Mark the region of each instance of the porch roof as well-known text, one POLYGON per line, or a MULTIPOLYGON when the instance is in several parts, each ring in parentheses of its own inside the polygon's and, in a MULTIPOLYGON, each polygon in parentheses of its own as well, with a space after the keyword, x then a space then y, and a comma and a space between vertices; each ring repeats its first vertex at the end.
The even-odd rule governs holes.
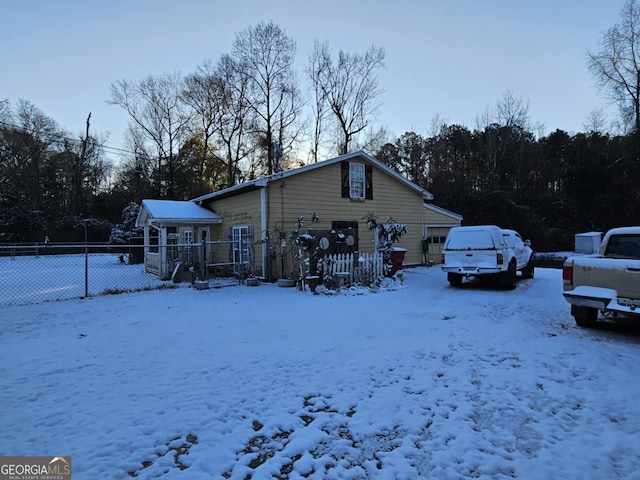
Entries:
POLYGON ((191 201, 182 201, 162 200, 146 199, 142 201, 142 205, 136 220, 136 226, 141 227, 146 223, 160 225, 203 225, 218 224, 222 223, 222 217, 216 213, 191 201))

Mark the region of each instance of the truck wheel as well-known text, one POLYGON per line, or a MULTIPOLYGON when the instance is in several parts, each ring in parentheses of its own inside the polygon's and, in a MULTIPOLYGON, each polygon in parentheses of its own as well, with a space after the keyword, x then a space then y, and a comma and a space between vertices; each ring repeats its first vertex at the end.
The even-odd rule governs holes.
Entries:
POLYGON ((459 287, 462 283, 463 278, 462 275, 450 272, 447 273, 447 278, 449 282, 452 287, 459 287))
POLYGON ((571 313, 575 320, 577 326, 587 328, 592 328, 596 326, 598 314, 598 310, 596 308, 588 307, 584 307, 573 305, 571 307, 571 313))
POLYGON ((507 271, 502 273, 501 279, 501 285, 504 289, 511 290, 516 289, 516 276, 517 272, 515 262, 510 262, 509 266, 507 271))
POLYGON ((522 278, 525 279, 530 279, 534 277, 535 270, 534 267, 533 262, 533 258, 530 258, 529 262, 527 264, 522 270, 522 278))

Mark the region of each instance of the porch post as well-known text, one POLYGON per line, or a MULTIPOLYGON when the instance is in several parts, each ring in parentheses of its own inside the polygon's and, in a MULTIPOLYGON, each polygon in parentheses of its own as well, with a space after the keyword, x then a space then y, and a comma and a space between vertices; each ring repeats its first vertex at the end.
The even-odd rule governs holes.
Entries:
POLYGON ((149 248, 149 243, 150 239, 149 230, 149 225, 145 222, 144 229, 143 239, 144 243, 143 247, 144 257, 144 272, 148 274, 148 268, 147 270, 148 262, 148 257, 147 259, 149 248))
POLYGON ((267 185, 262 186, 260 195, 261 205, 261 231, 260 236, 262 251, 261 259, 262 265, 262 275, 265 280, 270 281, 271 279, 271 265, 269 259, 269 245, 266 240, 267 240, 268 221, 267 214, 267 185))
POLYGON ((159 278, 166 279, 168 275, 167 254, 167 241, 166 226, 162 225, 159 230, 159 242, 160 264, 160 274, 159 278))

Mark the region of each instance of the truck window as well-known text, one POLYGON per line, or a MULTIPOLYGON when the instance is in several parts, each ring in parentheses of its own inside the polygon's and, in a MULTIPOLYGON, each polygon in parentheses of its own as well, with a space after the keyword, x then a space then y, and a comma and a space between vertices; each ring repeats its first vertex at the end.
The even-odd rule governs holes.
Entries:
POLYGON ((614 235, 609 238, 604 256, 608 256, 618 258, 640 258, 640 235, 614 235))
POLYGON ((478 229, 480 230, 472 230, 452 232, 445 248, 450 250, 487 249, 494 249, 495 247, 490 231, 478 229))
POLYGON ((513 248, 516 246, 516 238, 510 233, 503 233, 503 239, 507 246, 513 248))

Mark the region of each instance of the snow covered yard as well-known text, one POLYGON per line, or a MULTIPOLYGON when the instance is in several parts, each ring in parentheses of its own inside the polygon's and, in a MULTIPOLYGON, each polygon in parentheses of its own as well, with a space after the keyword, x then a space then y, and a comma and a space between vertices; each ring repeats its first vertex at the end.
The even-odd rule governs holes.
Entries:
POLYGON ((237 286, 199 291, 189 287, 2 308, 0 324, 0 455, 72 455, 74 479, 123 478, 235 479, 300 478, 461 479, 640 478, 640 384, 637 380, 640 361, 640 329, 626 325, 590 330, 577 329, 562 297, 561 270, 538 269, 533 280, 519 280, 516 291, 502 291, 483 283, 465 283, 459 290, 449 287, 445 274, 436 267, 405 270, 403 284, 393 283, 375 294, 356 289, 335 295, 317 295, 265 284, 255 287, 237 286))
POLYGON ((156 275, 144 273, 142 264, 131 265, 120 262, 117 254, 89 254, 86 260, 83 253, 68 255, 44 255, 34 256, 0 257, 0 307, 5 305, 33 303, 52 300, 65 300, 85 296, 85 286, 89 296, 100 295, 108 291, 131 291, 170 285, 170 283, 159 281, 156 275), (85 284, 85 260, 88 273, 85 284))

